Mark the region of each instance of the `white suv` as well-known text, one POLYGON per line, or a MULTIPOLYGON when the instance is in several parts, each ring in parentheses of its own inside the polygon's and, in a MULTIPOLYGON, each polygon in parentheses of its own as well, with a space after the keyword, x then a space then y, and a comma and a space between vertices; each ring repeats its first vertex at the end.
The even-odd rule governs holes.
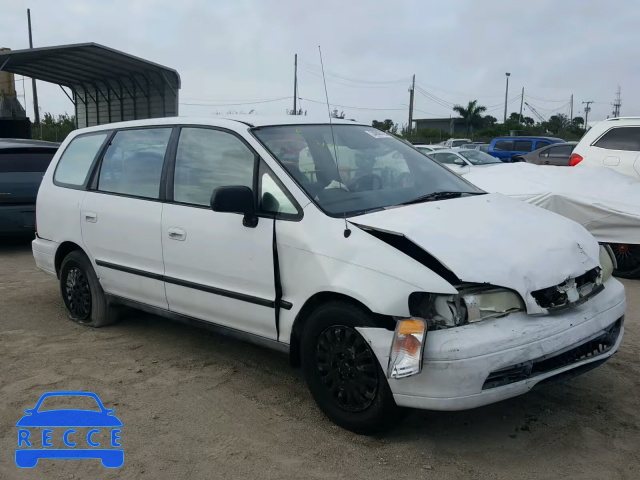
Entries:
POLYGON ((183 321, 197 322, 289 353, 292 364, 301 364, 309 389, 321 409, 336 423, 357 432, 369 432, 393 425, 399 406, 441 410, 469 409, 518 395, 549 379, 577 375, 613 356, 623 339, 624 288, 612 275, 611 257, 578 223, 519 201, 482 191, 391 135, 351 121, 315 122, 309 117, 262 118, 251 116, 243 120, 168 118, 111 124, 75 131, 65 140, 44 176, 37 200, 37 236, 32 245, 37 266, 59 278, 62 297, 72 320, 95 328, 114 322, 121 304, 183 321))
POLYGON ((612 118, 595 124, 583 137, 575 148, 570 158, 570 165, 584 167, 600 167, 605 166, 613 169, 623 174, 635 177, 640 177, 640 117, 629 117, 627 118, 612 118))

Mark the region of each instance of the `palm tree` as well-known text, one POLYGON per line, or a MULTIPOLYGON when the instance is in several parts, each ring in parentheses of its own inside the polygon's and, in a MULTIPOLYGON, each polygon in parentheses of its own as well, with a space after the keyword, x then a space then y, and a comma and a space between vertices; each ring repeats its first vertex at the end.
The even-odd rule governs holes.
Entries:
POLYGON ((478 104, 477 100, 473 100, 468 103, 467 107, 460 105, 455 105, 452 109, 456 112, 464 119, 467 126, 467 133, 471 133, 472 127, 479 125, 481 122, 482 116, 481 114, 486 111, 486 107, 478 104))

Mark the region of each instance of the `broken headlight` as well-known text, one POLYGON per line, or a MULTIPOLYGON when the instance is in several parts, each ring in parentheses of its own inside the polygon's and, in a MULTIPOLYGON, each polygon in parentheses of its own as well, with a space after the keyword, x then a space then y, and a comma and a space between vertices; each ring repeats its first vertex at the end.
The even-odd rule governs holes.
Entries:
POLYGON ((456 288, 460 292, 456 295, 444 295, 415 292, 410 295, 409 302, 409 308, 412 315, 423 318, 427 320, 429 329, 441 329, 464 325, 494 318, 502 317, 514 312, 525 310, 524 302, 516 292, 503 288, 484 285, 466 284, 456 288))
POLYGON ((615 268, 617 268, 617 263, 615 257, 611 248, 608 244, 600 246, 599 258, 602 271, 602 283, 606 282, 612 275, 615 268))

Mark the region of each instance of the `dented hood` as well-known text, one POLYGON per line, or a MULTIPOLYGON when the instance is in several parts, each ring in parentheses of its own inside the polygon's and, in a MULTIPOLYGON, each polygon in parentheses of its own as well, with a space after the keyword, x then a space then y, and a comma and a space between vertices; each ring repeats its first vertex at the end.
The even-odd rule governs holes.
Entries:
POLYGON ((532 297, 530 292, 560 284, 569 277, 576 277, 599 265, 599 246, 593 236, 577 223, 537 207, 496 194, 486 194, 398 207, 355 217, 351 223, 374 229, 403 235, 427 252, 455 274, 462 282, 487 283, 512 289, 520 293, 530 313, 546 313, 532 297))

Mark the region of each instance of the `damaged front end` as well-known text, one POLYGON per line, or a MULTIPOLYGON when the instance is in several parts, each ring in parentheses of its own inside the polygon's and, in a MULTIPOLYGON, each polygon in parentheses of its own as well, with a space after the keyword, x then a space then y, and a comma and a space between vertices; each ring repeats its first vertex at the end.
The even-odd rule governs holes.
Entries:
POLYGON ((443 329, 465 325, 489 319, 502 317, 514 312, 525 311, 525 304, 517 292, 503 288, 489 285, 467 283, 457 286, 458 294, 454 295, 443 295, 420 292, 413 292, 409 298, 409 308, 411 315, 426 319, 429 330, 443 329))

